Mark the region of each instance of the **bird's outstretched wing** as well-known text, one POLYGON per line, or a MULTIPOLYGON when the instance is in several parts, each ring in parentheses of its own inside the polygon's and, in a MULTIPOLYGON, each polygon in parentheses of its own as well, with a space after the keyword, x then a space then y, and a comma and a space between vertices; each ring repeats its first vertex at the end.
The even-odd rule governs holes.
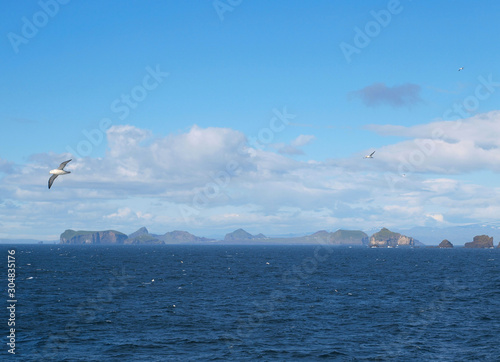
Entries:
POLYGON ((72 159, 69 160, 64 162, 62 162, 58 168, 59 170, 63 170, 67 163, 69 163, 72 159))
POLYGON ((54 181, 57 177, 58 175, 55 174, 53 175, 49 178, 48 184, 48 188, 50 189, 54 181))
POLYGON ((372 155, 377 151, 373 151, 370 155, 370 156, 374 156, 372 155))

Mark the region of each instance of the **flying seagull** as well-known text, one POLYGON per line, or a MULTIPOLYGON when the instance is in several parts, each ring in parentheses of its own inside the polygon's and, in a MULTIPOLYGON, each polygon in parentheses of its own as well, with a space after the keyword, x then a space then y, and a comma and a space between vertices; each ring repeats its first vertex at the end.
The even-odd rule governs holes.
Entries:
POLYGON ((367 155, 363 158, 373 158, 373 154, 377 151, 373 151, 370 155, 367 155))
POLYGON ((62 175, 70 173, 70 171, 65 171, 64 168, 65 167, 67 163, 69 163, 72 159, 69 160, 61 163, 59 167, 56 169, 51 170, 49 173, 52 174, 48 182, 48 188, 50 189, 55 179, 60 175, 62 175))
POLYGON ((465 68, 461 67, 457 70, 460 71, 464 69, 465 68))

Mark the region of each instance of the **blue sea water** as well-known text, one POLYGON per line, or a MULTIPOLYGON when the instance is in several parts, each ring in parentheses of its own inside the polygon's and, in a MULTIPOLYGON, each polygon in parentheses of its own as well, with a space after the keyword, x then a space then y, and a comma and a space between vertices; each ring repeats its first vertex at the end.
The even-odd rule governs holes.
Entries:
MULTIPOLYGON (((16 359, 27 361, 214 361, 218 360, 309 361, 500 361, 500 250, 442 249, 387 249, 339 248, 320 246, 124 246, 17 245, 0 247, 5 262, 0 267, 1 275, 7 276, 7 250, 16 249, 16 359)), ((5 337, 0 359, 12 358, 5 337)), ((8 336, 8 311, 4 308, 3 335, 8 336)), ((7 281, 4 276, 4 306, 8 306, 7 281)))

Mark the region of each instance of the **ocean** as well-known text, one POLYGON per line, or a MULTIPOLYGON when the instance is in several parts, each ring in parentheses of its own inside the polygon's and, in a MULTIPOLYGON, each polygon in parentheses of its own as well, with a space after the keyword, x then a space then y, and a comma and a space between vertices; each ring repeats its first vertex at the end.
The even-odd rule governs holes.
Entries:
POLYGON ((52 245, 2 245, 0 249, 4 259, 1 267, 4 295, 2 360, 45 361, 294 361, 500 361, 500 249, 381 249, 330 247, 318 245, 305 246, 163 245, 158 246, 52 245), (15 266, 14 295, 8 296, 8 251, 15 250, 15 266), (14 350, 11 343, 9 320, 15 323, 14 350))

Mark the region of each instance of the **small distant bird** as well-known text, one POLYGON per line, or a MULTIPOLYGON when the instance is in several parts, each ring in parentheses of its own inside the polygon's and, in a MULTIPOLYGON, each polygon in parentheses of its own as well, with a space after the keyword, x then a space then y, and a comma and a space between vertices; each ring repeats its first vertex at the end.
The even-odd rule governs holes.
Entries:
POLYGON ((465 68, 461 67, 457 70, 460 71, 464 69, 465 68))
POLYGON ((52 174, 48 182, 48 188, 50 189, 55 179, 60 175, 62 175, 70 173, 70 171, 65 171, 64 168, 65 167, 67 163, 69 163, 72 159, 69 160, 61 163, 59 167, 56 169, 51 170, 49 173, 52 174))
POLYGON ((376 151, 374 151, 369 155, 367 155, 363 158, 373 158, 373 156, 376 151))

